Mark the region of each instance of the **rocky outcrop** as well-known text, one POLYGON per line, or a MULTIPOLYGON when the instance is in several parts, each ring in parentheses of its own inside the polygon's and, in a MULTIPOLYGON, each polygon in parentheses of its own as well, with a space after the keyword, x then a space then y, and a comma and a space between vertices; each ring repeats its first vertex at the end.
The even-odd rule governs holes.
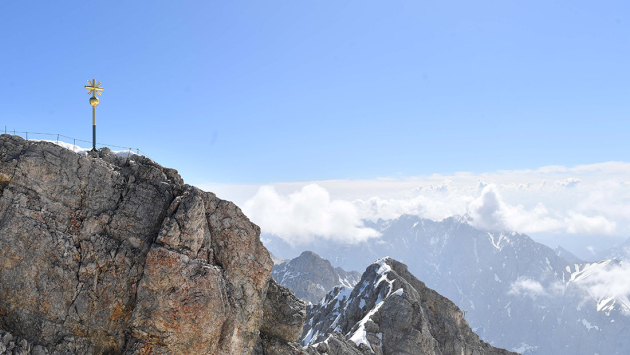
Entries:
POLYGON ((289 261, 274 266, 272 270, 272 275, 280 284, 285 286, 292 290, 297 297, 310 303, 317 303, 334 287, 340 285, 348 287, 352 287, 357 283, 360 278, 360 274, 355 271, 348 272, 340 268, 334 268, 329 261, 310 251, 305 251, 300 256, 289 261))
POLYGON ((331 334, 323 341, 311 346, 304 348, 309 355, 331 355, 335 354, 352 355, 361 355, 374 354, 367 346, 359 344, 359 346, 348 340, 340 333, 336 332, 331 334))
POLYGON ((289 303, 290 312, 278 303, 291 298, 274 283, 269 281, 273 261, 259 239, 260 228, 250 222, 234 204, 185 184, 175 170, 164 168, 144 156, 118 157, 107 149, 80 155, 51 143, 26 141, 17 136, 1 135, 0 140, 0 327, 28 344, 24 351, 55 354, 249 354, 260 341, 260 329, 270 331, 282 343, 293 340, 301 330, 299 299, 289 303), (278 319, 291 321, 282 330, 273 326, 278 319))
POLYGON ((34 346, 25 339, 18 338, 7 332, 0 329, 0 355, 31 355, 29 354, 38 355, 49 355, 50 353, 47 349, 39 345, 34 346))
POLYGON ((298 298, 287 288, 278 284, 272 277, 270 280, 266 299, 264 303, 264 310, 263 323, 261 329, 262 332, 270 336, 279 338, 289 342, 293 342, 297 340, 301 334, 305 319, 306 312, 304 302, 298 298))
POLYGON ((340 354, 372 354, 481 355, 501 355, 516 354, 492 346, 482 341, 471 329, 457 306, 447 299, 430 289, 408 272, 406 265, 389 258, 384 258, 369 266, 363 275, 361 281, 354 288, 338 287, 329 293, 319 304, 308 307, 306 325, 300 340, 307 348, 309 354, 335 355, 340 354))

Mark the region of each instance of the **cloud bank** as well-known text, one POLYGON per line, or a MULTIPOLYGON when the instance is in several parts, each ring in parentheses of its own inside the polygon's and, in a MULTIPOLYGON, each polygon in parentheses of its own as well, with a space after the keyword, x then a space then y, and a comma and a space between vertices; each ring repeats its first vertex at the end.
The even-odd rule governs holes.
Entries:
POLYGON ((462 172, 449 175, 436 175, 401 178, 382 178, 371 180, 336 180, 311 182, 277 183, 266 186, 246 185, 212 185, 206 186, 221 196, 236 200, 243 208, 246 214, 266 232, 275 234, 294 244, 307 244, 316 237, 353 243, 377 236, 377 232, 363 226, 362 220, 391 219, 406 213, 438 221, 456 214, 469 214, 475 227, 483 229, 508 230, 523 233, 548 233, 560 235, 615 236, 625 239, 630 235, 630 163, 611 162, 572 167, 548 166, 533 170, 516 170, 477 174, 462 172))

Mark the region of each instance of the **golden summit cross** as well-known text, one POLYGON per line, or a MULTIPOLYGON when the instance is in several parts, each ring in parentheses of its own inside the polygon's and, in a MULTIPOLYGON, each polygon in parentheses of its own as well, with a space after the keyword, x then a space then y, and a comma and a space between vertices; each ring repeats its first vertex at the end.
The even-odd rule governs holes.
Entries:
POLYGON ((91 81, 87 81, 89 84, 83 87, 88 90, 88 95, 92 95, 89 101, 91 106, 93 107, 93 151, 96 151, 96 107, 99 103, 99 99, 95 96, 99 96, 102 94, 103 88, 101 87, 101 83, 96 81, 96 78, 91 81))

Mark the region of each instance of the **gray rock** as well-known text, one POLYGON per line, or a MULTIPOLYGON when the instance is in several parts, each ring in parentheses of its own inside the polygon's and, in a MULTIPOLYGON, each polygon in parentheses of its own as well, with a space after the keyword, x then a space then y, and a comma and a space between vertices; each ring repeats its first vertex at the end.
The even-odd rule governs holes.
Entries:
MULTIPOLYGON (((328 336, 325 341, 323 341, 314 346, 305 347, 305 351, 310 355, 336 355, 340 354, 347 355, 363 355, 374 354, 367 347, 358 347, 353 343, 345 339, 345 338, 341 333, 335 332, 328 336)), ((379 353, 374 352, 375 355, 379 353)))
MULTIPOLYGON (((0 355, 47 355, 51 354, 46 349, 39 345, 34 346, 25 339, 17 337, 1 329, 0 330, 0 355)), ((57 353, 53 354, 57 355, 57 353)))
POLYGON ((293 342, 297 340, 302 333, 306 312, 305 303, 298 298, 287 288, 279 284, 272 278, 270 278, 266 297, 263 310, 263 321, 260 330, 268 336, 275 337, 287 342, 293 342))
POLYGON ((274 337, 264 333, 261 333, 259 341, 254 348, 251 355, 306 355, 306 353, 301 346, 295 343, 288 343, 276 337, 274 337))

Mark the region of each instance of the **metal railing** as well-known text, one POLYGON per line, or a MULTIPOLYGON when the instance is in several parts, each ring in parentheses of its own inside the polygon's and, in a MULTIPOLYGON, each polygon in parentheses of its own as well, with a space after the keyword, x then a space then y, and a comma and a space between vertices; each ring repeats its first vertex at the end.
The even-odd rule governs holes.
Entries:
MULTIPOLYGON (((91 141, 84 140, 72 137, 57 133, 45 133, 37 132, 19 131, 15 129, 8 129, 7 126, 4 126, 4 134, 8 134, 17 135, 21 136, 27 140, 29 140, 29 135, 31 135, 31 139, 34 139, 34 136, 50 136, 54 138, 49 140, 50 141, 62 142, 70 144, 69 140, 72 140, 73 150, 79 148, 86 149, 76 145, 77 142, 82 142, 92 144, 91 141)), ((124 150, 128 150, 130 154, 133 152, 138 155, 149 156, 138 148, 135 148, 103 143, 96 142, 96 145, 101 147, 116 148, 121 148, 124 150)))

